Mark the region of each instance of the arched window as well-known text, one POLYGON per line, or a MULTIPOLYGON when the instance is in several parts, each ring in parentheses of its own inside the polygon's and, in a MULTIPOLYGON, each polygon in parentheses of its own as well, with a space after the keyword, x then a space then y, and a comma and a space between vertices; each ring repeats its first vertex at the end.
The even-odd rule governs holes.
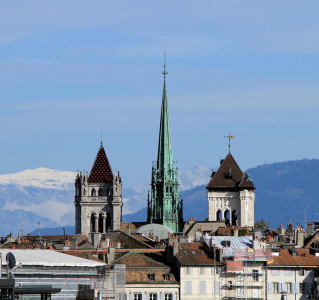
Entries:
POLYGON ((99 190, 99 196, 103 196, 103 189, 101 187, 99 190))
POLYGON ((233 226, 237 226, 238 215, 236 210, 235 209, 232 213, 232 224, 233 226))
POLYGON ((225 224, 226 226, 230 225, 230 214, 229 210, 226 210, 224 213, 225 224))
POLYGON ((85 187, 83 190, 83 195, 85 195, 85 187))
POLYGON ((168 193, 168 189, 170 188, 166 187, 166 193, 168 193))
POLYGON ((96 215, 93 213, 92 212, 90 219, 90 228, 92 233, 95 232, 96 228, 95 227, 95 221, 96 215))
POLYGON ((221 210, 218 210, 216 214, 216 218, 217 220, 218 221, 222 220, 222 214, 221 210))
POLYGON ((101 212, 99 215, 98 227, 99 225, 99 231, 100 233, 104 233, 103 226, 103 219, 104 221, 103 215, 101 212))
POLYGON ((80 196, 80 187, 76 187, 76 196, 80 196))
POLYGON ((91 196, 94 197, 96 196, 96 190, 93 188, 91 192, 91 196))

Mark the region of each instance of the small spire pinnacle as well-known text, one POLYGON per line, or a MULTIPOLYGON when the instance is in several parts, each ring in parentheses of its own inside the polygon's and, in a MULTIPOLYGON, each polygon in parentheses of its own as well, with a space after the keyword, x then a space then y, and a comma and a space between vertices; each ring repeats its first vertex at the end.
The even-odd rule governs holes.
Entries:
POLYGON ((164 57, 164 63, 163 68, 164 66, 164 71, 162 71, 163 76, 164 74, 164 78, 165 80, 166 76, 168 73, 166 70, 166 52, 165 50, 164 57))
POLYGON ((100 146, 102 149, 103 145, 103 139, 102 134, 101 132, 101 137, 100 146))

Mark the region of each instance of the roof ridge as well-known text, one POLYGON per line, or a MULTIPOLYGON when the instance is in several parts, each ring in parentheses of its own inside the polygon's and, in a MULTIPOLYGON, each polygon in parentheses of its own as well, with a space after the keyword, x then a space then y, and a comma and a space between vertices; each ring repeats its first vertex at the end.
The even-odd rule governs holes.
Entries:
POLYGON ((149 245, 137 239, 130 235, 129 235, 126 233, 120 230, 118 230, 127 236, 134 239, 135 240, 141 243, 149 248, 153 248, 152 249, 154 248, 149 245))

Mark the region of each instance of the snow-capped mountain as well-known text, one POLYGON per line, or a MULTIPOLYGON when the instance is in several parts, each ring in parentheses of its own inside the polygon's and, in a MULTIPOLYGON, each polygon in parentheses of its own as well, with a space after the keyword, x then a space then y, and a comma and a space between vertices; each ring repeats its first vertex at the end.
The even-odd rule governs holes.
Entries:
MULTIPOLYGON (((22 172, 0 175, 0 214, 2 223, 10 224, 12 233, 16 233, 21 230, 21 223, 29 224, 25 228, 26 232, 37 229, 37 223, 41 222, 41 227, 62 226, 70 226, 74 225, 74 181, 76 174, 75 172, 60 171, 44 168, 29 169, 22 172)), ((132 190, 123 188, 123 215, 134 213, 146 206, 147 196, 147 191, 149 188, 149 183, 147 179, 132 190)), ((210 173, 208 168, 194 164, 189 170, 180 172, 181 189, 186 190, 208 182, 210 173)), ((0 235, 8 234, 7 227, 3 226, 0 229, 0 235)))

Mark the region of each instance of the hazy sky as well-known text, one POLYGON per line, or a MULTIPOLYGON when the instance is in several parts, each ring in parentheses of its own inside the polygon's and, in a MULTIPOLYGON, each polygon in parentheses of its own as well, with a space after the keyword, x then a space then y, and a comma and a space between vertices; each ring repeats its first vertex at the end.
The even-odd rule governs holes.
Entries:
POLYGON ((164 47, 167 53, 167 84, 171 123, 174 158, 182 170, 196 163, 209 167, 218 166, 219 158, 227 155, 227 140, 223 137, 230 132, 234 136, 232 152, 239 165, 244 169, 268 162, 307 158, 319 158, 318 130, 319 126, 319 32, 319 1, 204 0, 200 1, 78 1, 1 1, 0 5, 0 144, 1 148, 0 173, 4 174, 40 167, 71 171, 82 169, 90 170, 99 147, 100 135, 102 130, 105 149, 113 169, 120 170, 125 188, 131 187, 150 177, 152 160, 156 160, 162 87, 163 81, 162 71, 164 47))

